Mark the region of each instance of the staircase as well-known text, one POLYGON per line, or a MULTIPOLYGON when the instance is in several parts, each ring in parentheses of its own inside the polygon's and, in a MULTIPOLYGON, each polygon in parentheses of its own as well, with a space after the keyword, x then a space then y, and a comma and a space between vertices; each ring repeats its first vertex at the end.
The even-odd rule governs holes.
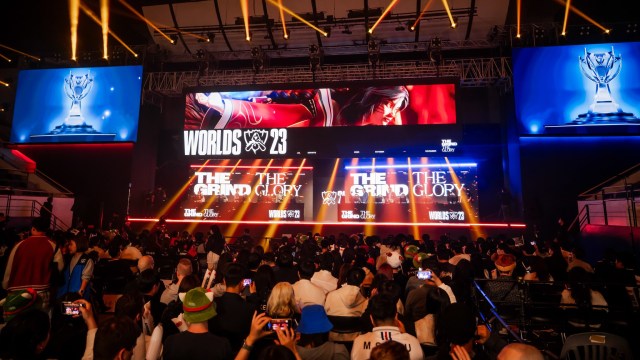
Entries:
POLYGON ((40 210, 47 197, 53 196, 52 229, 57 230, 67 230, 72 223, 73 217, 72 207, 74 202, 73 193, 41 172, 36 169, 36 163, 20 152, 12 149, 0 148, 0 212, 5 214, 9 220, 7 224, 10 227, 29 229, 33 218, 40 216, 40 210))

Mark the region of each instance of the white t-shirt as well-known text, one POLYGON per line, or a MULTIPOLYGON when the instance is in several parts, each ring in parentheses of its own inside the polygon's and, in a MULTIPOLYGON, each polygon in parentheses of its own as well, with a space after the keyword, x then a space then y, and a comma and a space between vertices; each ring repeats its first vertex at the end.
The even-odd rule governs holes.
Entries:
POLYGON ((373 328, 373 331, 359 336, 355 339, 353 345, 351 353, 351 360, 368 360, 370 357, 371 349, 376 346, 391 340, 404 344, 409 352, 411 360, 423 360, 424 356, 420 343, 417 338, 407 333, 401 333, 398 327, 394 326, 382 326, 373 328))

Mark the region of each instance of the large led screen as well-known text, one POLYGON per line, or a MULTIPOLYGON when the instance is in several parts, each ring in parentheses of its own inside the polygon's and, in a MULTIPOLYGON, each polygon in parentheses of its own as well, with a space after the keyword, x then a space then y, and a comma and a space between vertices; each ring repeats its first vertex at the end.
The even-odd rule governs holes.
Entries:
POLYGON ((182 211, 184 219, 203 220, 218 220, 227 221, 234 220, 267 221, 273 220, 282 221, 303 221, 312 219, 313 191, 313 172, 311 167, 244 166, 205 165, 203 166, 192 166, 193 172, 192 180, 187 195, 182 204, 182 211))
POLYGON ((252 221, 290 221, 398 223, 476 223, 478 219, 478 191, 477 164, 472 162, 454 162, 444 158, 387 158, 365 159, 334 159, 332 170, 321 164, 318 170, 304 161, 287 160, 283 165, 275 165, 265 160, 252 161, 253 165, 229 165, 224 161, 191 165, 192 172, 191 181, 181 205, 180 213, 185 220, 252 221))
POLYGON ((513 74, 517 116, 522 134, 622 134, 640 133, 640 81, 640 43, 605 43, 595 44, 549 47, 521 48, 513 50, 513 74))
POLYGON ((184 155, 204 158, 253 157, 284 157, 314 155, 336 157, 365 153, 374 144, 380 146, 377 150, 413 142, 417 138, 421 138, 421 144, 428 144, 421 151, 439 148, 440 139, 432 139, 438 127, 456 126, 455 84, 426 85, 422 84, 345 86, 311 88, 301 86, 279 90, 240 90, 204 92, 196 91, 187 93, 183 143, 184 155))
POLYGON ((120 66, 113 67, 71 68, 21 71, 19 75, 11 135, 11 141, 15 143, 52 143, 109 142, 136 142, 139 115, 142 78, 142 66, 120 66))

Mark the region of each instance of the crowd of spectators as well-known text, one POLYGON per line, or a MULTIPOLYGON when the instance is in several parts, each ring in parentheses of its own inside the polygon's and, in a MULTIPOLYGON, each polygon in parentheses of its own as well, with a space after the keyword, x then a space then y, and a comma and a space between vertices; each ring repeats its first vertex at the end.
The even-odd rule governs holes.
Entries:
MULTIPOLYGON (((566 239, 530 239, 500 236, 476 239, 441 237, 435 240, 425 234, 419 240, 405 234, 389 236, 298 234, 291 238, 253 239, 247 231, 239 238, 226 239, 215 224, 207 233, 170 232, 162 227, 137 233, 127 227, 106 231, 89 228, 51 233, 43 220, 36 218, 28 234, 3 229, 2 245, 3 328, 0 334, 0 358, 143 359, 356 359, 542 359, 544 354, 533 346, 510 342, 507 329, 491 328, 481 318, 476 285, 495 303, 505 318, 518 318, 523 303, 554 302, 558 309, 595 309, 605 314, 612 308, 633 310, 637 303, 627 290, 639 281, 631 254, 606 251, 601 261, 591 264, 585 260, 584 251, 566 239)), ((577 315, 568 322, 577 329, 600 327, 602 320, 585 321, 577 315)))

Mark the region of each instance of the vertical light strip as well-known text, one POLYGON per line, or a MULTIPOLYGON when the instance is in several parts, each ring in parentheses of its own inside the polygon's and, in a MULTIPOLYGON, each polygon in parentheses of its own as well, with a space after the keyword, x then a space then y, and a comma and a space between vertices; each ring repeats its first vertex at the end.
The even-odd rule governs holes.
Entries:
MULTIPOLYGON (((377 221, 374 219, 365 219, 364 230, 364 234, 369 235, 374 235, 374 226, 370 223, 377 221)), ((367 204, 366 208, 369 213, 375 212, 375 206, 376 196, 371 196, 371 194, 367 194, 367 204)), ((376 166, 376 159, 373 157, 371 165, 371 172, 376 172, 375 164, 376 166)))
POLYGON ((109 24, 109 0, 100 0, 101 16, 102 27, 103 47, 103 58, 108 60, 108 46, 109 24))
POLYGON ((517 0, 517 32, 516 37, 519 38, 521 37, 521 31, 520 33, 521 25, 521 1, 523 0, 517 0))
POLYGON ((240 0, 241 8, 244 22, 246 39, 247 41, 251 41, 251 38, 249 26, 249 13, 248 0, 240 0))
POLYGON ((411 30, 414 31, 418 24, 421 20, 424 15, 430 6, 433 1, 434 0, 428 0, 428 1, 424 7, 416 20, 412 26, 411 25, 411 30))
POLYGON ((282 0, 278 0, 278 4, 280 15, 281 20, 283 29, 283 35, 284 39, 288 39, 289 36, 288 35, 286 27, 286 21, 284 15, 284 11, 282 3, 282 0))
MULTIPOLYGON (((263 237, 266 239, 269 239, 273 237, 276 231, 279 226, 279 222, 274 222, 270 224, 263 237)), ((296 185, 306 161, 305 157, 296 171, 296 172, 291 182, 291 185, 296 185)), ((292 194, 290 191, 284 198, 282 202, 278 207, 278 210, 284 210, 289 203, 290 197, 291 199, 292 194)))
POLYGON ((455 23, 451 13, 449 5, 447 0, 442 0, 442 2, 444 6, 450 20, 451 26, 451 28, 456 28, 457 24, 455 23))
POLYGON ((71 47, 72 53, 71 60, 77 60, 77 32, 79 15, 80 5, 80 0, 69 0, 69 11, 70 21, 71 29, 70 27, 71 37, 71 47))
POLYGON ((561 35, 564 36, 566 35, 566 30, 568 19, 569 11, 571 6, 570 4, 571 0, 567 0, 565 6, 565 13, 564 18, 563 27, 561 35))
POLYGON ((390 4, 387 7, 382 14, 374 24, 368 31, 371 35, 375 29, 378 25, 388 14, 398 1, 399 0, 392 0, 390 4))
MULTIPOLYGON (((318 215, 315 220, 319 222, 313 226, 313 234, 318 233, 322 234, 323 225, 322 223, 325 219, 328 205, 324 204, 320 204, 318 215)), ((333 191, 335 180, 341 159, 336 157, 334 165, 331 176, 328 184, 325 190, 328 193, 333 191)), ((340 202, 345 201, 342 199, 340 199, 340 202)), ((334 206, 338 206, 337 202, 334 206)))
MULTIPOLYGON (((478 224, 478 220, 470 204, 467 196, 466 191, 461 191, 459 195, 459 200, 463 210, 467 213, 468 217, 466 223, 478 224)), ((449 173, 451 177, 453 182, 461 188, 460 180, 454 170, 449 161, 448 157, 444 157, 447 164, 449 173)), ((476 225, 477 226, 471 226, 471 230, 472 234, 476 239, 481 236, 486 237, 484 230, 476 225)))
POLYGON ((174 42, 171 38, 162 31, 153 23, 147 19, 134 8, 124 0, 119 0, 120 3, 144 22, 146 23, 155 30, 168 41, 173 44, 174 42))
MULTIPOLYGON (((413 191, 409 191, 409 203, 411 211, 411 222, 414 224, 418 223, 417 215, 416 200, 413 191)), ((408 171, 408 180, 410 189, 414 189, 413 171, 411 164, 411 159, 407 157, 408 171)), ((420 239, 419 229, 418 225, 413 225, 412 228, 413 234, 415 239, 420 239)))

